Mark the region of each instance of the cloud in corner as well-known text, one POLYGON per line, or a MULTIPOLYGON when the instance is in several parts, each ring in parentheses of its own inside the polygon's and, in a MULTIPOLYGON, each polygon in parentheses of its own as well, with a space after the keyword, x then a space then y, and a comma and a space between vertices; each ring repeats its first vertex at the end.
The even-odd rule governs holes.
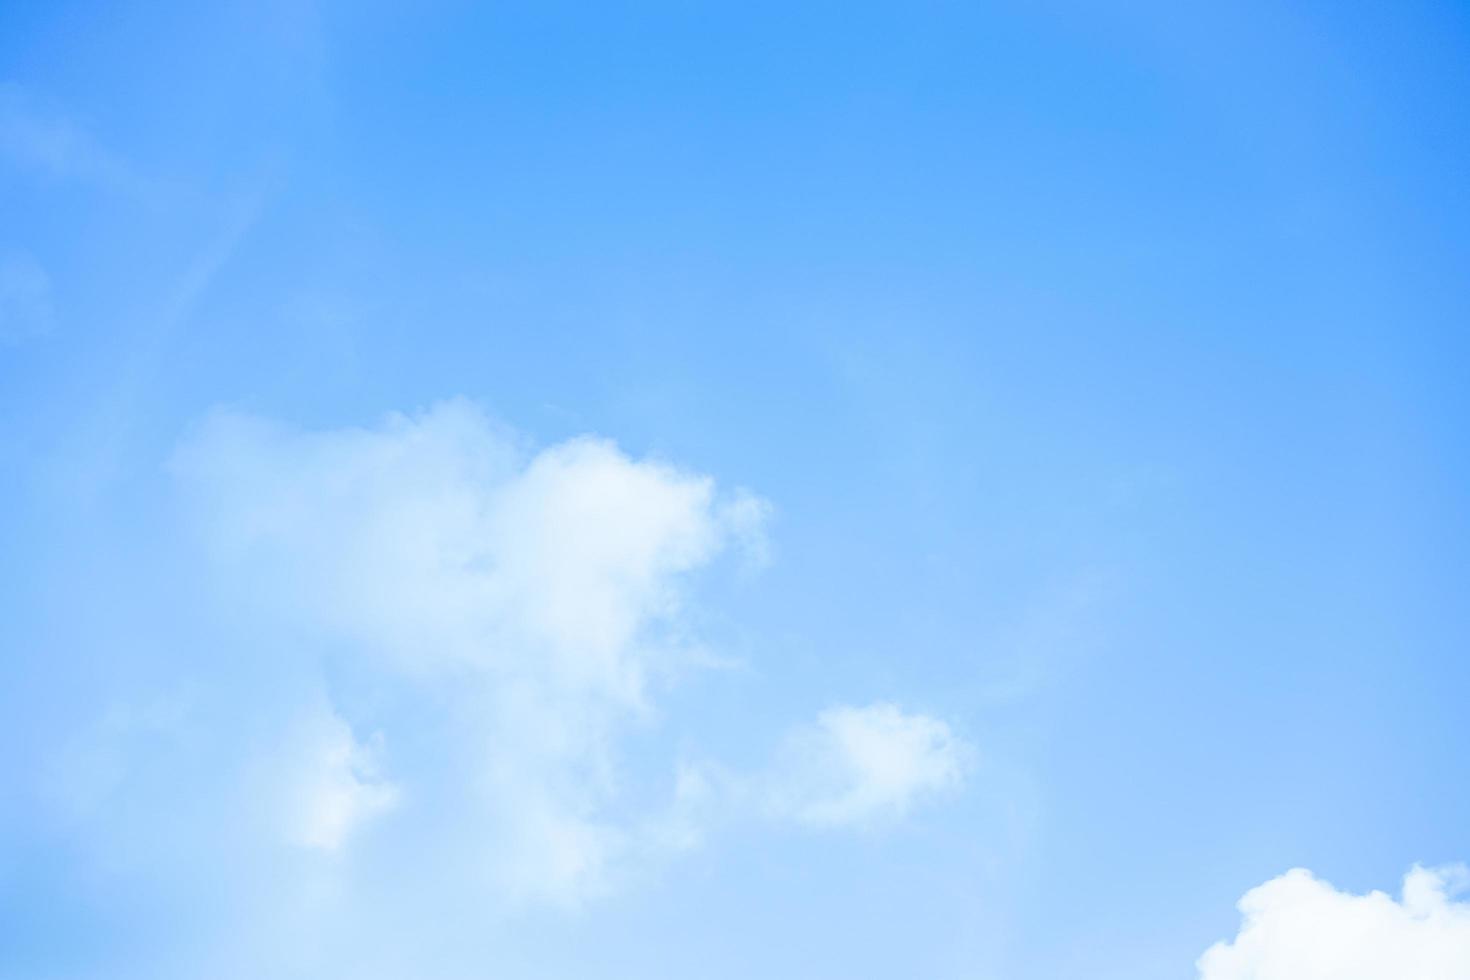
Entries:
POLYGON ((1305 869, 1295 869, 1247 892, 1238 904, 1243 921, 1235 939, 1212 946, 1198 961, 1199 980, 1470 980, 1470 903, 1454 898, 1470 881, 1464 867, 1432 869, 1416 867, 1405 876, 1400 900, 1378 890, 1361 896, 1340 891, 1305 869))

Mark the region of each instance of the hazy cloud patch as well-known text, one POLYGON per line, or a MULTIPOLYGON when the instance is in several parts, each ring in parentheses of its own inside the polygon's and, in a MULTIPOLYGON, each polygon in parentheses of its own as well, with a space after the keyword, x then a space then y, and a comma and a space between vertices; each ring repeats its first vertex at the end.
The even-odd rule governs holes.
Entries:
POLYGON ((899 818, 919 803, 960 786, 974 750, 942 721, 924 714, 908 713, 887 702, 866 706, 838 706, 822 711, 814 722, 794 730, 786 738, 772 772, 766 778, 765 802, 770 813, 812 826, 870 825, 899 818))

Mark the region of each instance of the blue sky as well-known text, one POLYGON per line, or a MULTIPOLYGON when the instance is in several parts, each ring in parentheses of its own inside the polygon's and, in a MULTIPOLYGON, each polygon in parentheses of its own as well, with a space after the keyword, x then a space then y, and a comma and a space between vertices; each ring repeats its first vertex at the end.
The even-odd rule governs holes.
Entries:
POLYGON ((7 3, 0 11, 0 970, 0 977, 829 977, 1461 980, 1470 975, 1470 907, 1458 894, 1470 856, 1470 606, 1463 600, 1469 552, 1470 19, 1461 4, 783 4, 269 3, 7 3))

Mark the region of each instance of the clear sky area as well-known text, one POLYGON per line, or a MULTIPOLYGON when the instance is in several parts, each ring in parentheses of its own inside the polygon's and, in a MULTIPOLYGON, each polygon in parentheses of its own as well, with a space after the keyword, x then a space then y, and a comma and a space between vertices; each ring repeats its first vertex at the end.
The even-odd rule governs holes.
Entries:
POLYGON ((1470 980, 1470 7, 1458 2, 361 2, 7 2, 0 3, 0 978, 7 980, 1191 980, 1470 980))

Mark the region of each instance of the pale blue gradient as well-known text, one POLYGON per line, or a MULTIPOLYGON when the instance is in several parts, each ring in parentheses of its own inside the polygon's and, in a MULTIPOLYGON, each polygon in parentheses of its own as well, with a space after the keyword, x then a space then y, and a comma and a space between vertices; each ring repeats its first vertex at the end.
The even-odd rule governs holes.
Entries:
MULTIPOLYGON (((743 826, 583 907, 482 915, 472 896, 402 893, 411 840, 353 882, 359 901, 316 963, 279 963, 277 976, 939 978, 1140 980, 1191 977, 1196 956, 1235 931, 1239 895, 1297 865, 1353 890, 1392 889, 1409 866, 1470 860, 1470 279, 1470 12, 1460 3, 377 4, 276 1, 262 4, 10 3, 0 6, 0 252, 44 269, 48 305, 0 337, 0 977, 184 977, 221 932, 270 908, 278 869, 256 865, 215 792, 267 721, 254 706, 275 697, 238 612, 203 582, 166 464, 193 425, 218 405, 313 429, 359 425, 463 395, 541 446, 589 432, 759 494, 774 506, 765 568, 714 568, 699 587, 702 641, 743 667, 694 679, 662 705, 659 736, 738 765, 758 765, 785 725, 829 704, 892 699, 949 720, 978 750, 963 791, 884 831, 842 835, 743 826), (157 708, 122 739, 128 791, 101 819, 69 822, 56 761, 119 703, 157 708), (212 742, 182 744, 159 733, 176 698, 219 720, 212 742)), ((302 669, 300 698, 334 682, 330 669, 302 669)))

